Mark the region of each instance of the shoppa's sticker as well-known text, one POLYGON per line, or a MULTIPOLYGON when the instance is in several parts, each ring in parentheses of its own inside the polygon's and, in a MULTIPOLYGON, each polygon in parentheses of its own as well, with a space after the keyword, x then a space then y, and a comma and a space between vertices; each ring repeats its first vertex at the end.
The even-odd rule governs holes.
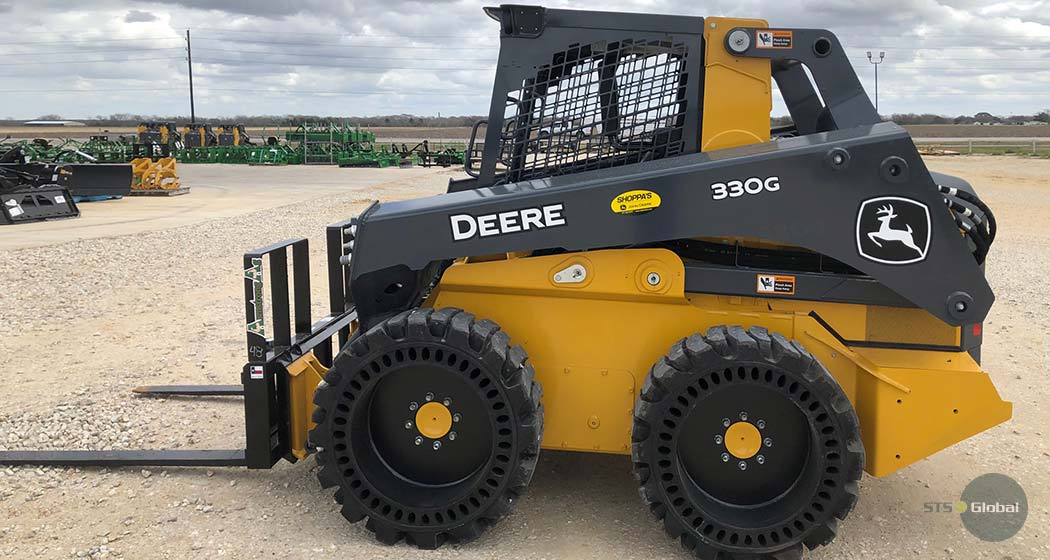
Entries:
POLYGON ((611 208, 614 213, 626 215, 637 214, 649 212, 659 207, 661 203, 661 198, 657 193, 647 190, 631 190, 623 193, 615 197, 611 203, 611 208))

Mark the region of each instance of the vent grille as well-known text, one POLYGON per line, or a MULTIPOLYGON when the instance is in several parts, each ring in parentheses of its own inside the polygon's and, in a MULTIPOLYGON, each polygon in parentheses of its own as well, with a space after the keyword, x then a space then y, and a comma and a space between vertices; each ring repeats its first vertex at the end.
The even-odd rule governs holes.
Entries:
POLYGON ((587 45, 575 45, 553 56, 551 64, 538 68, 535 76, 524 80, 520 89, 508 92, 501 135, 499 164, 506 170, 505 179, 512 182, 624 165, 678 155, 684 151, 683 133, 685 128, 687 75, 685 63, 688 54, 685 44, 663 41, 640 41, 627 39, 615 42, 600 41, 587 45))

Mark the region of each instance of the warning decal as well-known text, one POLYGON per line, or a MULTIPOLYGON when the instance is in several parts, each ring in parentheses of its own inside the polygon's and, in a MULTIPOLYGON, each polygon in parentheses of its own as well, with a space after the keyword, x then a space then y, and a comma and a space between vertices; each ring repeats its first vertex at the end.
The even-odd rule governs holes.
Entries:
POLYGON ((757 277, 757 292, 765 294, 794 295, 796 281, 794 276, 772 275, 759 274, 757 277))
POLYGON ((793 32, 780 30, 756 30, 756 42, 755 46, 758 48, 777 49, 788 49, 792 48, 793 38, 793 32))
POLYGON ((254 380, 255 379, 264 379, 264 370, 263 366, 258 366, 252 365, 254 366, 250 366, 250 378, 254 380))

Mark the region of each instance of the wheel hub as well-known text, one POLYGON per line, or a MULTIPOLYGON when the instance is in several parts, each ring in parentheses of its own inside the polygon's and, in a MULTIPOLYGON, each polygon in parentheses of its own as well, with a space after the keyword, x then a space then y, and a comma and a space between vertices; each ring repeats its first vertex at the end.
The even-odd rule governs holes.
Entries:
POLYGON ((415 424, 421 435, 436 440, 444 437, 450 432, 453 420, 451 412, 447 407, 440 403, 431 401, 425 404, 418 409, 415 418, 415 424))
POLYGON ((731 425, 726 431, 724 438, 726 448, 728 452, 738 459, 748 459, 756 455, 761 448, 762 442, 762 436, 757 427, 749 422, 744 421, 740 421, 731 425))

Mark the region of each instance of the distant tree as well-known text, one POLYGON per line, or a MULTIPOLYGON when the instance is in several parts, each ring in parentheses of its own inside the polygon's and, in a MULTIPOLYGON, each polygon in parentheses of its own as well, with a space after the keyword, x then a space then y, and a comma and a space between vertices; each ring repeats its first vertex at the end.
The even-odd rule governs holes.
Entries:
POLYGON ((1037 121, 1050 124, 1050 108, 1037 114, 1034 118, 1035 121, 1037 121))
POLYGON ((38 117, 34 120, 52 120, 50 121, 59 120, 63 120, 63 117, 61 115, 53 114, 47 114, 38 117))

